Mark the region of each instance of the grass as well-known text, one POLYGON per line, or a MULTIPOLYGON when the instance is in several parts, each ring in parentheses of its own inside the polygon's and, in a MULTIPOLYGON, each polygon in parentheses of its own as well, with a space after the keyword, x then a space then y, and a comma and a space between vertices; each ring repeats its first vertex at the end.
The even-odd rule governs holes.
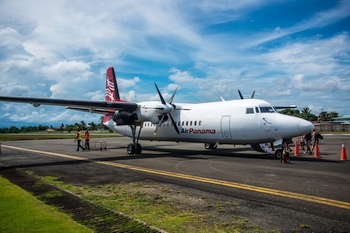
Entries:
MULTIPOLYGON (((65 232, 93 232, 93 231, 84 226, 79 224, 71 219, 68 215, 58 211, 56 208, 46 205, 27 192, 9 182, 7 179, 0 177, 0 232, 49 232, 65 232)), ((57 193, 52 195, 58 195, 57 193)))
POLYGON ((257 232, 261 233, 266 232, 279 232, 275 230, 269 231, 263 230, 246 219, 227 212, 225 209, 231 206, 234 209, 239 209, 238 205, 227 202, 219 202, 215 204, 209 203, 203 196, 197 197, 172 190, 169 187, 161 185, 152 185, 140 183, 127 183, 100 185, 93 187, 85 185, 83 186, 75 186, 58 181, 55 177, 50 176, 48 177, 38 177, 46 182, 79 195, 84 199, 91 201, 98 205, 130 216, 169 232, 175 233, 204 232, 257 232), (217 215, 226 215, 224 222, 220 221, 217 215), (192 207, 193 203, 197 203, 197 207, 192 207))

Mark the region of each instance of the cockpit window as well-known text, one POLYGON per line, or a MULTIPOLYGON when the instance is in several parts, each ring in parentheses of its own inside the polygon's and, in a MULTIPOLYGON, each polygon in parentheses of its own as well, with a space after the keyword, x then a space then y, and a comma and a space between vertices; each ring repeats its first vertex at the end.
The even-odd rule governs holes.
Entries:
POLYGON ((246 114, 254 114, 254 108, 246 108, 246 114))
POLYGON ((275 113, 275 110, 271 107, 260 107, 260 112, 263 113, 275 113))

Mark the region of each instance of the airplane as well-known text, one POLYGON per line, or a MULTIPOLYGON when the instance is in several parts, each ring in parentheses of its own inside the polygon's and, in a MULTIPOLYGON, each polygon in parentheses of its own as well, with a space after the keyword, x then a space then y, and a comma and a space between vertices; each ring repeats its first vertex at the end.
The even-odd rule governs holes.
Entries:
POLYGON ((244 99, 239 90, 240 99, 236 100, 223 101, 204 103, 173 103, 177 88, 167 102, 164 98, 155 82, 154 84, 159 96, 160 101, 132 102, 120 98, 114 67, 109 67, 106 72, 106 80, 105 101, 78 100, 47 98, 0 96, 0 101, 11 102, 29 103, 36 107, 47 105, 64 106, 68 109, 104 115, 103 124, 110 129, 123 135, 132 138, 132 142, 127 147, 127 154, 141 154, 142 150, 139 140, 187 142, 204 143, 205 149, 216 149, 219 144, 250 145, 256 151, 274 154, 276 159, 280 159, 282 155, 282 149, 273 149, 277 146, 292 142, 292 138, 309 133, 314 129, 314 125, 309 121, 296 117, 278 113, 276 109, 287 108, 295 108, 295 105, 274 107, 266 101, 254 98, 255 91, 250 99, 244 99))

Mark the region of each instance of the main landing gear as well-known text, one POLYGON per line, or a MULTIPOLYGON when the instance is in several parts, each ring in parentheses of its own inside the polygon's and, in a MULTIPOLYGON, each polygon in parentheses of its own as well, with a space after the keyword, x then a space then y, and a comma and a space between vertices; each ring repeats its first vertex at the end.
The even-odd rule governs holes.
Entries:
POLYGON ((141 125, 140 127, 137 138, 136 137, 136 124, 134 125, 130 125, 130 126, 132 133, 133 143, 128 144, 127 148, 127 152, 129 155, 136 154, 141 154, 142 148, 140 144, 138 143, 140 135, 141 129, 141 125))

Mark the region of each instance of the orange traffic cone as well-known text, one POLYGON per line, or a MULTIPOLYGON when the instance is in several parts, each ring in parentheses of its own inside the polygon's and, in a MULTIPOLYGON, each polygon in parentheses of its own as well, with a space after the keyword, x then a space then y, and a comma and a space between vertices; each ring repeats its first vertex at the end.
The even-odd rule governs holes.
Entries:
POLYGON ((294 152, 294 156, 299 156, 299 152, 298 141, 295 141, 295 147, 294 152))
POLYGON ((320 153, 318 145, 318 142, 316 142, 314 150, 314 158, 320 158, 320 153))
POLYGON ((340 159, 342 161, 346 161, 347 159, 348 161, 345 147, 345 143, 342 143, 342 147, 340 159))

